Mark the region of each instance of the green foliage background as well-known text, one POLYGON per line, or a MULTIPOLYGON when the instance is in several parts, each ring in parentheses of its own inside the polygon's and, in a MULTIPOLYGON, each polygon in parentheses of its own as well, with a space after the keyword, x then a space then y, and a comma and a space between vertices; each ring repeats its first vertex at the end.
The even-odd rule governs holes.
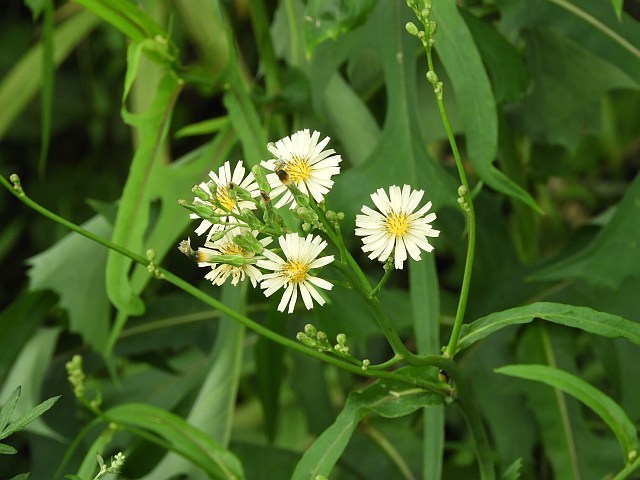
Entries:
MULTIPOLYGON (((421 45, 404 30, 413 12, 400 0, 143 0, 11 1, 0 5, 0 174, 19 173, 28 196, 64 217, 143 256, 152 247, 159 264, 266 327, 291 339, 309 322, 330 334, 346 333, 355 355, 380 363, 392 356, 365 304, 353 292, 334 288, 327 306, 286 316, 259 292, 230 287, 213 288, 175 248, 194 228, 176 199, 193 197, 189 188, 228 159, 254 165, 267 157, 266 144, 305 127, 322 131, 345 160, 329 200, 331 208, 347 213, 342 230, 351 238, 354 216, 376 188, 407 183, 424 190, 438 213, 435 255, 394 274, 379 298, 411 350, 435 355, 446 344, 456 309, 465 258, 465 222, 455 198, 459 181, 434 98, 421 45)), ((506 0, 470 1, 434 0, 436 70, 444 85, 444 101, 474 187, 478 234, 471 292, 457 360, 489 436, 496 467, 501 474, 521 461, 521 479, 601 478, 621 471, 625 463, 617 440, 631 452, 640 419, 639 337, 640 247, 640 31, 637 2, 561 1, 506 0), (533 370, 508 364, 539 364, 565 371, 533 370), (587 381, 596 393, 562 376, 566 372, 587 381), (594 412, 611 400, 611 421, 594 412)), ((153 279, 145 267, 65 229, 18 203, 12 195, 0 194, 0 347, 1 403, 21 384, 16 416, 52 396, 63 395, 49 412, 6 441, 21 453, 0 461, 1 479, 30 471, 31 478, 94 477, 96 452, 107 458, 120 450, 128 454, 122 478, 314 478, 313 471, 338 479, 383 478, 478 478, 474 445, 460 411, 420 391, 394 404, 392 386, 357 377, 268 340, 167 283, 153 279), (105 418, 96 418, 77 403, 66 380, 65 364, 76 352, 83 356, 91 394, 100 392, 105 418)), ((365 258, 354 238, 350 250, 375 282, 382 274, 380 265, 365 258)))

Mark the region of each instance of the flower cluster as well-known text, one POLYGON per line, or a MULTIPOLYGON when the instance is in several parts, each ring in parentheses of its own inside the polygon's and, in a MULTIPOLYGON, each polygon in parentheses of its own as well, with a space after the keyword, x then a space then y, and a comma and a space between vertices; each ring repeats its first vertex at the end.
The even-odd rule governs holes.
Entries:
MULTIPOLYGON (((306 308, 311 309, 315 303, 322 305, 326 302, 321 291, 332 290, 333 284, 319 276, 319 270, 333 262, 335 255, 322 255, 328 244, 320 235, 327 234, 337 251, 343 252, 344 248, 337 224, 345 215, 325 210, 325 196, 334 184, 332 177, 340 173, 341 156, 332 149, 327 149, 329 137, 321 139, 318 131, 302 130, 266 146, 273 158, 263 161, 248 171, 241 160, 232 168, 230 162, 224 163, 216 172, 209 172, 209 180, 193 187, 194 198, 191 203, 180 201, 181 205, 189 210, 191 219, 201 219, 194 233, 204 237, 204 246, 193 250, 190 239, 181 242, 180 251, 209 271, 204 276, 215 285, 222 285, 229 279, 233 286, 248 279, 254 288, 260 287, 267 298, 282 289, 283 294, 278 305, 278 311, 293 313, 299 296, 306 308), (290 229, 290 224, 278 210, 287 206, 299 222, 299 231, 307 233, 304 237, 290 229), (338 234, 329 235, 332 224, 338 234)), ((431 202, 419 208, 424 192, 405 185, 402 189, 393 185, 388 192, 380 188, 370 196, 379 211, 364 206, 356 219, 356 235, 363 237, 363 252, 370 252, 369 257, 385 262, 392 257, 396 268, 401 268, 408 255, 419 261, 421 249, 429 252, 434 249, 427 239, 440 234, 429 225, 437 216, 430 212, 431 202)))

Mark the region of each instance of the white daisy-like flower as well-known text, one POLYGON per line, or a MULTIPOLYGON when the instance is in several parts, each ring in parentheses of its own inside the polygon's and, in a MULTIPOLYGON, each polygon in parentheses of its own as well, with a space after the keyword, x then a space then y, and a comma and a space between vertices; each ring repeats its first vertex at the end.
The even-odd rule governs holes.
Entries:
POLYGON ((262 166, 275 173, 268 174, 267 178, 272 189, 271 196, 275 198, 282 195, 276 204, 276 209, 289 204, 291 208, 296 208, 296 203, 293 196, 285 185, 292 183, 304 194, 312 196, 316 202, 321 202, 333 185, 332 176, 340 173, 341 156, 332 149, 323 150, 330 140, 329 136, 319 142, 320 132, 316 131, 311 134, 306 128, 267 146, 268 150, 274 155, 274 159, 262 162, 262 166))
POLYGON ((267 258, 258 260, 257 266, 263 269, 272 271, 273 273, 263 274, 260 287, 265 290, 264 294, 268 297, 281 288, 286 289, 278 306, 278 311, 284 311, 288 303, 288 314, 293 312, 299 290, 306 308, 312 309, 314 299, 320 306, 326 302, 316 290, 316 286, 326 290, 331 290, 333 286, 330 282, 310 274, 310 270, 322 267, 330 263, 335 259, 333 255, 316 258, 328 244, 319 237, 310 234, 303 238, 294 233, 279 237, 280 246, 286 259, 283 259, 271 251, 265 250, 262 255, 267 258))
MULTIPOLYGON (((219 168, 217 175, 212 170, 208 175, 216 186, 216 200, 229 211, 239 213, 241 209, 255 209, 256 205, 252 201, 238 199, 235 201, 229 194, 228 190, 231 184, 239 186, 248 191, 253 198, 259 196, 259 188, 251 171, 245 176, 246 170, 241 160, 237 163, 232 174, 229 160, 219 168)), ((215 213, 221 215, 220 222, 235 222, 234 217, 227 215, 224 209, 217 207, 213 202, 213 193, 205 181, 198 185, 211 197, 210 201, 203 200, 198 197, 194 198, 194 203, 200 203, 213 208, 215 213)), ((204 218, 194 232, 198 235, 201 235, 207 231, 207 240, 216 232, 224 229, 226 225, 215 224, 204 218)), ((197 214, 193 213, 189 215, 191 219, 200 218, 197 214)))
POLYGON ((396 185, 389 187, 389 197, 382 187, 370 196, 379 211, 374 210, 366 206, 362 206, 362 214, 356 215, 356 225, 355 234, 362 237, 363 244, 362 251, 370 252, 369 259, 377 258, 384 263, 394 251, 394 264, 396 269, 402 269, 408 253, 416 262, 421 259, 421 250, 432 252, 433 246, 428 242, 428 237, 439 237, 440 231, 433 229, 430 223, 436 219, 436 213, 427 213, 433 205, 430 201, 418 210, 414 211, 420 202, 424 194, 423 190, 412 190, 409 185, 404 185, 402 189, 396 185))
MULTIPOLYGON (((218 263, 211 261, 212 256, 229 255, 238 255, 249 261, 255 261, 260 258, 253 252, 245 249, 233 242, 233 237, 239 234, 250 230, 239 227, 229 231, 220 239, 214 242, 206 241, 204 247, 200 247, 196 254, 199 267, 210 267, 212 270, 205 275, 205 279, 211 281, 213 285, 221 286, 231 277, 231 283, 235 286, 241 281, 248 277, 254 289, 263 275, 253 263, 246 263, 238 266, 225 263, 218 263)), ((272 240, 269 236, 258 241, 264 246, 267 246, 272 240)), ((257 236, 258 231, 251 231, 252 235, 257 236)))

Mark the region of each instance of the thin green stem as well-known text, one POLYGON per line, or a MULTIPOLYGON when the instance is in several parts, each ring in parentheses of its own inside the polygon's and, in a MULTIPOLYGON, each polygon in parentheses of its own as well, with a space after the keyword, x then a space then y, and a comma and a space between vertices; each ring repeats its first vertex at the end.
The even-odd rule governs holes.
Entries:
POLYGON ((402 357, 397 355, 393 355, 395 356, 385 362, 378 364, 372 365, 370 365, 366 368, 377 370, 385 370, 390 367, 396 364, 402 360, 402 357))
POLYGON ((223 314, 233 319, 262 336, 282 345, 360 376, 398 380, 415 386, 448 395, 449 391, 434 381, 426 379, 410 378, 390 372, 363 370, 358 366, 320 352, 288 338, 284 337, 230 308, 218 300, 208 295, 169 271, 154 265, 148 259, 134 253, 123 247, 90 232, 50 211, 32 200, 24 193, 20 187, 14 187, 6 180, 4 176, 0 175, 0 183, 22 202, 45 217, 66 227, 75 232, 123 255, 144 266, 153 266, 155 276, 172 284, 223 314))
POLYGON ((640 59, 640 50, 616 32, 596 18, 573 4, 565 0, 548 0, 552 3, 572 13, 583 20, 592 25, 632 54, 636 57, 640 59))
POLYGON ((640 469, 640 456, 633 461, 633 462, 628 464, 620 471, 614 476, 612 480, 625 480, 629 478, 635 472, 640 469))
POLYGON ((379 282, 369 294, 370 298, 372 298, 376 297, 379 292, 384 285, 387 281, 391 274, 393 270, 393 268, 387 268, 385 267, 383 276, 379 282))
MULTIPOLYGON (((452 358, 455 354, 466 310, 474 260, 476 236, 476 222, 472 194, 458 147, 446 111, 442 98, 442 84, 438 83, 434 89, 437 103, 443 125, 452 150, 462 187, 461 196, 463 200, 463 207, 467 214, 467 253, 460 295, 454 323, 449 341, 443 355, 452 358)), ((431 48, 428 37, 424 43, 427 57, 429 72, 435 72, 431 48)), ((426 31, 429 32, 429 26, 425 25, 426 31)))

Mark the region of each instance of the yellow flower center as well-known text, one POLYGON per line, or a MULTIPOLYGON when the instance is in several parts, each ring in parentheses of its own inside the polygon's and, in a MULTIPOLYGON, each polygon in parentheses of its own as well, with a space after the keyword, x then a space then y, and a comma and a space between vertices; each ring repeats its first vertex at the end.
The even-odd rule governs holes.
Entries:
POLYGON ((216 192, 216 196, 219 203, 228 210, 231 211, 235 208, 235 203, 224 187, 218 186, 216 192))
POLYGON ((285 169, 291 181, 297 182, 308 179, 311 175, 311 167, 307 162, 307 158, 301 157, 293 156, 291 160, 286 164, 285 169))
POLYGON ((227 244, 219 247, 220 250, 222 254, 233 255, 235 254, 244 256, 246 257, 248 252, 238 245, 235 244, 231 242, 227 244))
POLYGON ((410 225, 407 219, 407 215, 401 211, 401 213, 389 212, 386 217, 384 223, 385 228, 388 233, 397 237, 403 237, 409 229, 410 225))
POLYGON ((295 261, 291 261, 284 264, 283 269, 283 273, 289 282, 295 284, 299 283, 303 281, 307 278, 307 273, 309 269, 307 264, 300 262, 295 261))

